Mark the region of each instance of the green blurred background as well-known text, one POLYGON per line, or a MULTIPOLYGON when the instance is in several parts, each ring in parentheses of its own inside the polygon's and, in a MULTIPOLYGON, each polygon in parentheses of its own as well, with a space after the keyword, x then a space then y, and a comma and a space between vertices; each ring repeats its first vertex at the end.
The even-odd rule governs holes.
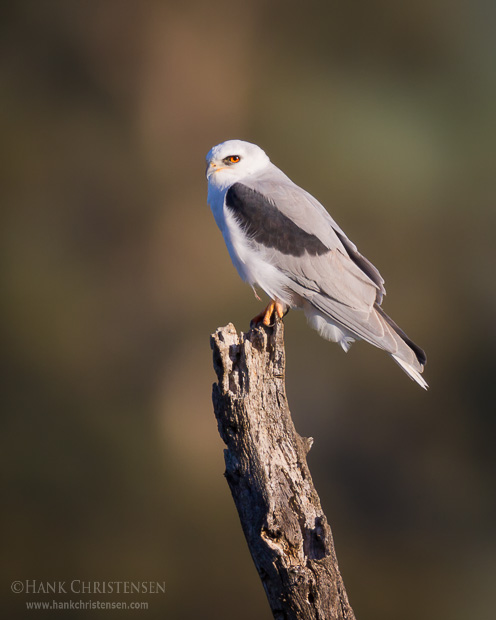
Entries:
MULTIPOLYGON (((347 355, 309 330, 301 313, 290 313, 285 321, 289 401, 298 432, 316 438, 308 462, 334 534, 340 566, 358 620, 496 618, 495 383, 496 306, 495 267, 494 115, 496 100, 494 6, 482 0, 463 3, 443 1, 291 2, 28 1, 2 2, 0 59, 2 223, 1 234, 3 394, 1 442, 2 476, 2 617, 43 615, 25 611, 25 601, 48 598, 11 594, 12 580, 166 581, 166 595, 133 597, 150 603, 144 618, 269 619, 271 615, 245 543, 223 473, 223 449, 211 407, 212 368, 208 334, 231 320, 242 330, 261 307, 236 274, 206 202, 204 157, 211 146, 231 137, 257 142, 290 177, 321 200, 363 253, 380 268, 389 292, 383 307, 428 354, 426 394, 384 354, 360 342, 347 355)), ((100 613, 104 618, 135 616, 124 611, 100 613)), ((79 612, 78 618, 99 616, 97 612, 79 612)))

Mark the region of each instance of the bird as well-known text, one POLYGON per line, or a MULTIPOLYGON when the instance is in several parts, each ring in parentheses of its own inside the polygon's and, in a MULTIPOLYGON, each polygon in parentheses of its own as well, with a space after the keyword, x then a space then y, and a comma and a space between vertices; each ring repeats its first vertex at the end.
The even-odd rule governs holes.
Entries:
POLYGON ((231 259, 240 277, 251 286, 258 300, 257 288, 263 290, 272 301, 251 323, 269 326, 273 320, 281 319, 289 309, 302 309, 309 325, 328 341, 337 342, 346 353, 354 341, 363 340, 387 352, 406 374, 424 389, 429 388, 421 374, 426 363, 426 355, 384 311, 381 306, 385 292, 384 280, 376 267, 362 255, 319 201, 292 181, 283 171, 273 164, 262 148, 250 142, 236 139, 225 141, 211 148, 206 157, 206 175, 208 183, 207 201, 226 244, 231 259))

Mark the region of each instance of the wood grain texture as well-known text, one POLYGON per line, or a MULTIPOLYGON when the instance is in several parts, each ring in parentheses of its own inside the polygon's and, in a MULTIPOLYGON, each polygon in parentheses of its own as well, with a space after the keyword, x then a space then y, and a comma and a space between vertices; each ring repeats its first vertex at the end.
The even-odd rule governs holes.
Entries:
POLYGON ((307 465, 306 456, 313 440, 300 437, 294 428, 285 393, 285 367, 284 328, 281 320, 272 327, 256 327, 246 334, 238 335, 233 324, 218 329, 211 337, 215 369, 218 379, 213 388, 213 404, 220 434, 227 447, 225 451, 226 476, 250 551, 266 592, 274 617, 278 620, 353 620, 355 616, 350 606, 338 566, 330 527, 324 514, 307 465))

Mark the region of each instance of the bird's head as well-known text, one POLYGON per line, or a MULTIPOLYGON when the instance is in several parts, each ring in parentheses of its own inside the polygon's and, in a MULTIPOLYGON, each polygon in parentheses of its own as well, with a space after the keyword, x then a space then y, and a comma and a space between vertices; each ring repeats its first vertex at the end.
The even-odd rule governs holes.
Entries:
POLYGON ((228 140, 213 147, 207 155, 206 160, 207 164, 206 175, 208 181, 219 187, 225 187, 261 170, 271 162, 268 157, 262 149, 256 145, 245 141, 237 140, 228 140))

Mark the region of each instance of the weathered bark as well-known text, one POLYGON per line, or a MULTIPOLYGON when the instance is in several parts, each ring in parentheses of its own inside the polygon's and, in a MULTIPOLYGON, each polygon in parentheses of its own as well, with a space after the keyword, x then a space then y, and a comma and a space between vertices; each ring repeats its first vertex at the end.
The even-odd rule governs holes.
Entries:
POLYGON ((313 440, 300 437, 294 428, 285 393, 285 357, 282 321, 277 321, 273 328, 258 327, 239 337, 232 323, 218 330, 211 338, 218 383, 213 385, 213 401, 220 434, 227 447, 225 451, 226 477, 236 505, 247 542, 267 595, 274 617, 278 620, 354 620, 355 616, 350 606, 338 567, 331 531, 323 511, 305 459, 313 440))

